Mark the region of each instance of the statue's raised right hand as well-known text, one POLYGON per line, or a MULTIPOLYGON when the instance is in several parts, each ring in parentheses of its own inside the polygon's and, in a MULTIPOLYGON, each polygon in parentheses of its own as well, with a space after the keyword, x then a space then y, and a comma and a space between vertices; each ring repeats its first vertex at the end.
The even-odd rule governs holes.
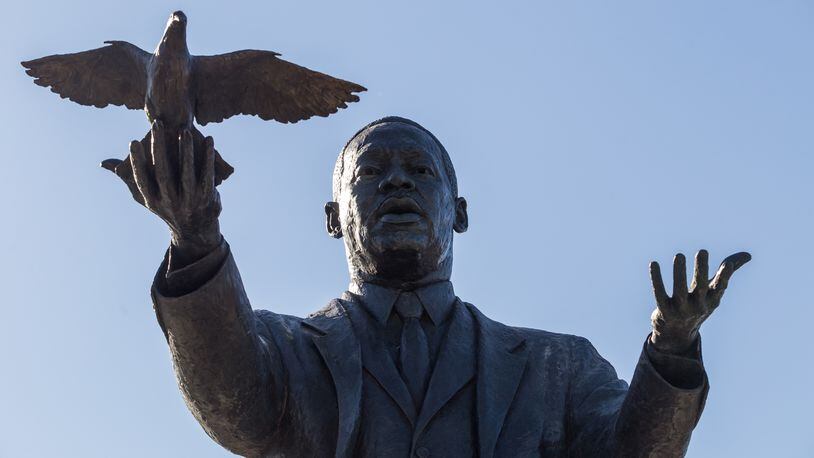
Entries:
POLYGON ((193 134, 189 129, 183 129, 178 134, 177 161, 172 161, 168 154, 167 145, 176 142, 168 142, 163 124, 157 120, 152 123, 150 154, 145 151, 140 141, 130 142, 130 158, 135 184, 142 204, 168 224, 172 235, 172 242, 180 256, 191 261, 201 257, 216 247, 221 241, 218 219, 221 209, 220 197, 215 185, 215 151, 212 137, 205 137, 203 152, 195 153, 193 134))

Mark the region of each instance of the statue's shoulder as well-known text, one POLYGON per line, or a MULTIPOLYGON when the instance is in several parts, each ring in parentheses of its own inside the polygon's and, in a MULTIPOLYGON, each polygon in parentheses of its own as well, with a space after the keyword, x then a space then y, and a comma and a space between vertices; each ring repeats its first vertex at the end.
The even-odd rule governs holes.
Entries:
POLYGON ((325 306, 321 309, 308 315, 304 318, 295 316, 276 313, 268 310, 257 309, 253 311, 258 320, 260 325, 268 329, 272 334, 281 332, 287 335, 292 335, 298 333, 300 329, 304 329, 324 333, 338 325, 344 325, 348 324, 346 319, 347 313, 348 302, 342 299, 333 299, 325 306))
POLYGON ((323 319, 334 319, 343 315, 346 313, 346 305, 342 299, 335 298, 331 300, 328 304, 321 309, 308 315, 306 320, 323 319))
POLYGON ((346 300, 335 298, 330 301, 326 306, 319 310, 308 315, 302 322, 305 326, 324 333, 332 329, 345 328, 351 328, 347 317, 348 313, 347 309, 349 304, 346 300))
POLYGON ((481 331, 484 336, 512 336, 516 339, 522 340, 528 346, 531 353, 542 352, 546 354, 553 353, 560 355, 568 355, 580 347, 591 346, 590 342, 584 337, 569 334, 559 333, 538 329, 506 325, 488 317, 472 304, 464 302, 465 306, 472 312, 481 331))
POLYGON ((291 340, 298 336, 308 335, 313 333, 324 334, 339 325, 343 325, 344 318, 346 314, 346 306, 341 299, 333 299, 323 308, 310 314, 306 318, 276 313, 268 310, 256 309, 254 313, 257 319, 258 329, 263 335, 280 336, 291 340))
POLYGON ((290 340, 294 334, 298 333, 304 320, 303 318, 290 315, 275 313, 269 310, 257 309, 254 312, 261 334, 274 336, 279 335, 287 336, 290 340), (263 331, 267 331, 265 334, 263 331))

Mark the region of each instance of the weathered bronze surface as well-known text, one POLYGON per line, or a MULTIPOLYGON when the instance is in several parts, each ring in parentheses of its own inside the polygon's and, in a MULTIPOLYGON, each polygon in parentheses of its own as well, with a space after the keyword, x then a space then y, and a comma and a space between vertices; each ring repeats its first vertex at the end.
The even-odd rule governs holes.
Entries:
MULTIPOLYGON (((214 56, 190 56, 186 40, 187 18, 183 12, 177 11, 170 15, 163 36, 153 54, 125 41, 107 41, 108 46, 79 53, 49 56, 21 63, 35 79, 35 83, 77 103, 104 108, 110 104, 145 110, 150 123, 160 121, 164 126, 166 149, 177 150, 180 131, 191 130, 198 150, 204 150, 203 137, 194 126, 193 119, 202 125, 223 120, 237 114, 256 115, 263 119, 291 123, 317 116, 327 116, 360 99, 354 93, 367 90, 362 86, 301 67, 278 58, 279 54, 271 51, 245 50, 214 56)), ((107 159, 102 165, 125 179, 136 196, 130 161, 107 159)), ((218 184, 232 173, 233 169, 216 152, 215 179, 218 184)), ((142 147, 148 148, 152 141, 149 132, 142 142, 142 147)))
POLYGON ((190 410, 211 437, 232 452, 246 456, 493 457, 539 456, 558 457, 683 457, 709 391, 700 348, 700 326, 718 306, 732 274, 751 258, 747 252, 727 257, 710 280, 707 251, 696 254, 692 285, 687 285, 685 257, 679 253, 674 259, 672 297, 666 293, 657 262, 649 266, 656 300, 651 333, 646 339, 630 385, 581 337, 507 326, 485 317, 478 308, 456 297, 451 281, 454 233, 464 233, 469 225, 467 201, 458 194, 457 179, 449 155, 435 136, 413 121, 397 117, 380 119, 360 129, 342 149, 333 172, 333 199, 324 206, 328 235, 344 240, 351 282, 349 290, 306 319, 251 308, 234 259, 219 229, 218 157, 211 137, 204 138, 191 124, 193 114, 202 124, 245 111, 288 122, 330 112, 354 99, 361 87, 320 75, 313 87, 336 87, 335 98, 320 98, 307 91, 276 99, 265 92, 277 83, 259 84, 271 104, 241 101, 240 95, 211 82, 226 79, 213 73, 235 71, 238 79, 281 66, 300 75, 316 75, 263 52, 249 51, 211 58, 191 58, 184 50, 162 64, 164 46, 182 42, 184 17, 176 12, 156 54, 146 66, 134 66, 122 53, 139 54, 126 44, 26 63, 43 83, 81 103, 138 105, 143 98, 153 126, 145 140, 130 143, 130 175, 117 172, 138 202, 159 216, 171 228, 171 244, 153 282, 152 295, 158 321, 167 339, 179 385, 190 410), (108 95, 100 96, 80 71, 74 79, 54 76, 82 60, 99 73, 112 72, 108 95), (189 83, 181 93, 153 86, 169 79, 164 70, 189 83), (139 79, 118 79, 120 72, 139 73, 139 79))
MULTIPOLYGON (((155 278, 152 293, 158 320, 167 338, 180 388, 192 413, 213 439, 234 453, 249 456, 477 456, 682 457, 702 410, 708 387, 700 351, 699 327, 718 305, 732 273, 751 257, 743 252, 727 258, 710 281, 707 271, 707 252, 698 252, 692 286, 687 286, 684 255, 675 256, 673 296, 666 294, 657 264, 650 265, 657 305, 652 317, 653 331, 646 341, 629 387, 585 338, 503 325, 487 318, 475 306, 456 298, 451 282, 453 234, 468 229, 467 203, 458 193, 455 172, 443 146, 429 131, 409 120, 393 117, 372 123, 355 134, 342 151, 335 166, 333 200, 325 205, 327 231, 331 236, 344 239, 351 281, 349 290, 307 319, 252 309, 230 250, 218 228, 220 200, 214 184, 212 142, 207 138, 204 154, 207 165, 200 174, 189 164, 197 153, 190 134, 182 136, 180 174, 173 173, 166 163, 149 161, 150 153, 135 141, 132 156, 142 194, 139 200, 166 221, 173 234, 171 246, 155 278), (417 307, 421 316, 418 322, 401 310, 417 307)), ((154 125, 153 136, 161 136, 161 125, 154 125)), ((165 151, 151 151, 156 158, 167 156, 165 151)))

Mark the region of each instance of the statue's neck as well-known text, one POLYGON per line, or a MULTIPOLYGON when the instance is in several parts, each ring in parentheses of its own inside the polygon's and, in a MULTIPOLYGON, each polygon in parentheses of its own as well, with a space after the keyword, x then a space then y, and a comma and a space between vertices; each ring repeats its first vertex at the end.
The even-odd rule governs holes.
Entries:
POLYGON ((442 281, 450 281, 452 269, 452 258, 450 254, 434 269, 421 268, 417 265, 377 266, 366 269, 351 265, 350 273, 352 284, 372 283, 394 289, 411 290, 442 281), (419 274, 421 270, 426 271, 419 274))

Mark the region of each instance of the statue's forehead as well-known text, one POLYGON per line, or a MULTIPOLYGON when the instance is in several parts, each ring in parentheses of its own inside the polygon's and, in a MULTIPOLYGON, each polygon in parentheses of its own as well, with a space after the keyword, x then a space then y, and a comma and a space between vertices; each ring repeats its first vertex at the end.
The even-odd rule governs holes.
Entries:
POLYGON ((349 146, 348 152, 355 159, 366 152, 375 150, 383 152, 392 151, 424 151, 439 159, 440 151, 434 139, 422 129, 405 123, 394 122, 379 124, 369 127, 359 134, 349 146))

